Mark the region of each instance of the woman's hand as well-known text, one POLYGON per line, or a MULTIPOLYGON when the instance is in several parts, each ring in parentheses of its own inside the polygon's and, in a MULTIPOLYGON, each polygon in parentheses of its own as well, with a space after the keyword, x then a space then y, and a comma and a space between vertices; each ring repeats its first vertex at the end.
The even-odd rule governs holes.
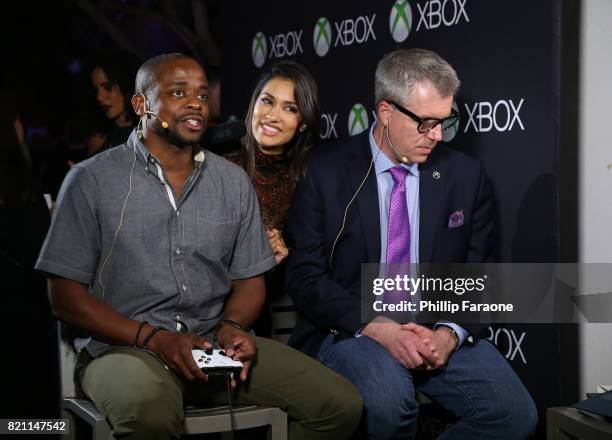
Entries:
POLYGON ((276 260, 277 265, 285 259, 288 255, 289 251, 285 244, 280 231, 276 229, 268 230, 266 232, 268 239, 276 260))

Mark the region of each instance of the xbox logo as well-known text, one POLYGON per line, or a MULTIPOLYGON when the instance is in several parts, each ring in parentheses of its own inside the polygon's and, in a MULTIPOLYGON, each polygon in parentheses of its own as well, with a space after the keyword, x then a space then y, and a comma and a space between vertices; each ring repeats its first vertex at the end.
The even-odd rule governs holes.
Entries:
POLYGON ((399 43, 405 41, 409 34, 412 26, 412 11, 408 0, 397 0, 394 4, 391 11, 389 21, 390 32, 394 41, 399 43))
POLYGON ((357 103, 351 108, 349 116, 348 125, 348 131, 351 136, 358 134, 364 131, 368 128, 368 118, 367 113, 365 107, 361 104, 357 103))
POLYGON ((267 47, 265 35, 261 32, 257 32, 254 37, 252 45, 252 55, 253 61, 256 67, 261 67, 265 62, 267 54, 267 47))
POLYGON ((322 17, 317 20, 314 28, 313 37, 313 43, 315 51, 321 57, 325 56, 328 52, 331 45, 331 40, 332 36, 331 31, 331 26, 329 21, 326 17, 322 17))
MULTIPOLYGON (((460 120, 453 125, 453 126, 442 132, 443 139, 441 140, 444 142, 449 142, 453 140, 457 133, 459 129, 460 124, 460 120)), ((460 112, 457 104, 454 100, 452 106, 452 107, 456 112, 460 112)))

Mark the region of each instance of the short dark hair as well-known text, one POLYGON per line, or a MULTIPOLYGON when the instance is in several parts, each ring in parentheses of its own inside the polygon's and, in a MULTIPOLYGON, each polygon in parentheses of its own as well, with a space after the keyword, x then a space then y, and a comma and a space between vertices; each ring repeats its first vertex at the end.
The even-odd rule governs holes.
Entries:
POLYGON ((168 62, 180 59, 191 59, 197 61, 192 57, 182 53, 171 53, 155 56, 150 58, 143 63, 137 71, 135 83, 135 94, 144 94, 151 86, 156 79, 162 67, 168 62))
POLYGON ((308 156, 311 150, 318 142, 320 138, 319 128, 320 124, 320 109, 317 85, 310 72, 300 64, 294 61, 287 60, 275 63, 271 68, 260 77, 252 95, 246 117, 246 127, 247 133, 242 140, 241 163, 249 175, 253 177, 255 170, 255 151, 258 147, 252 128, 252 121, 254 108, 259 96, 267 83, 274 78, 283 78, 291 81, 294 86, 294 93, 298 111, 306 128, 303 133, 298 131, 292 140, 286 147, 283 153, 289 164, 289 172, 294 185, 298 183, 305 174, 308 156))

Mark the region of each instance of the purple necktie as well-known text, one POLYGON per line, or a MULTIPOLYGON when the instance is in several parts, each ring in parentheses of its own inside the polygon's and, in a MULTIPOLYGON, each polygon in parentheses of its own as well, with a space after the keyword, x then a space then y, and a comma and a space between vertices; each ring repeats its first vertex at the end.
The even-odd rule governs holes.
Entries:
MULTIPOLYGON (((395 279, 398 275, 402 277, 407 274, 409 275, 410 253, 410 228, 406 196, 405 180, 408 170, 401 166, 395 166, 389 170, 393 179, 394 183, 391 194, 388 217, 387 241, 385 275, 389 279, 395 279)), ((406 300, 410 301, 410 297, 404 292, 397 290, 388 290, 385 294, 383 300, 386 304, 400 304, 402 300, 406 300)), ((386 315, 397 321, 407 321, 400 313, 392 313, 386 315)))
POLYGON ((410 225, 409 221, 406 194, 405 180, 408 170, 402 166, 398 165, 389 170, 394 181, 394 185, 392 189, 389 208, 387 237, 386 264, 410 264, 410 225))

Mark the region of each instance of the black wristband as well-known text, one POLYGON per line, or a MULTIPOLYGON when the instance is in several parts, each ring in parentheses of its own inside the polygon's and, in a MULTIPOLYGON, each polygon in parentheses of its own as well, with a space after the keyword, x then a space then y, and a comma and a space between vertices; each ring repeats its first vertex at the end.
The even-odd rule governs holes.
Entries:
POLYGON ((240 324, 232 320, 226 319, 221 319, 219 325, 223 324, 224 323, 228 324, 242 331, 246 331, 240 324))
POLYGON ((140 322, 134 341, 133 346, 133 347, 138 348, 138 341, 143 328, 146 323, 147 325, 147 321, 140 322))
POLYGON ((155 334, 161 330, 164 330, 164 328, 160 326, 156 326, 146 337, 143 342, 142 347, 142 348, 146 349, 148 348, 147 346, 150 341, 155 335, 155 334))

